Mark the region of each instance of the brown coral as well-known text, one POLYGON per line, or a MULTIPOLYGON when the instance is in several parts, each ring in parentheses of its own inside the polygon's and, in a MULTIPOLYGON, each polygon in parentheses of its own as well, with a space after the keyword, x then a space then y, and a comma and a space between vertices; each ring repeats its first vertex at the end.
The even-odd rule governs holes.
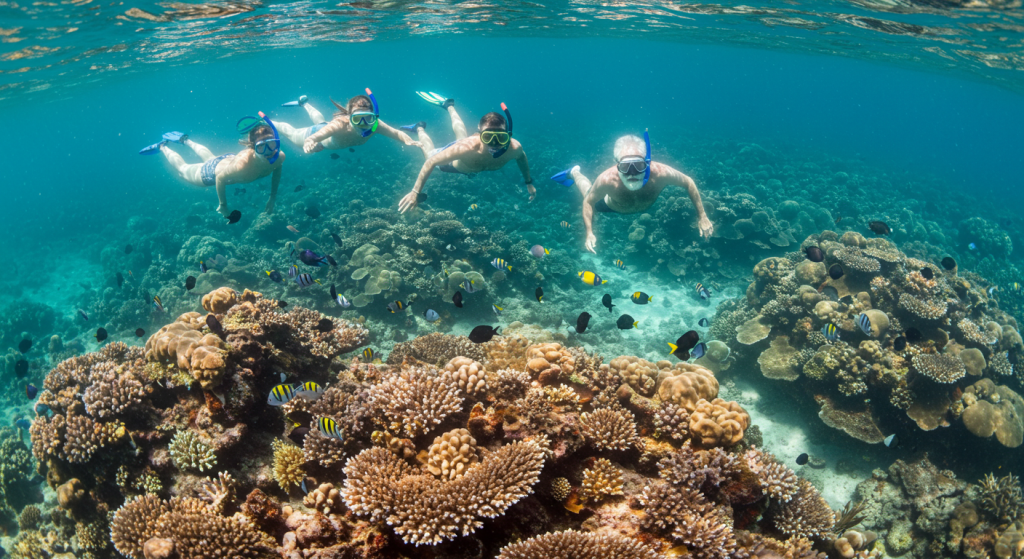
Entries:
POLYGON ((990 437, 994 434, 999 442, 1005 446, 1015 448, 1024 442, 1024 398, 1006 386, 997 386, 989 379, 983 379, 965 389, 963 396, 964 409, 961 418, 968 430, 975 435, 984 438, 990 437))
POLYGON ((189 371, 205 390, 215 387, 222 380, 226 366, 226 344, 215 334, 201 334, 200 329, 206 324, 198 320, 198 313, 187 313, 182 315, 174 322, 163 327, 147 340, 145 348, 147 360, 165 364, 172 364, 181 369, 189 371))
POLYGON ((569 351, 557 343, 543 343, 529 346, 526 352, 526 370, 531 376, 542 384, 548 384, 557 382, 561 376, 566 379, 575 372, 575 360, 569 351))
POLYGON ((916 317, 927 320, 937 320, 945 316, 947 309, 946 301, 928 299, 928 300, 921 299, 909 293, 901 293, 899 300, 899 307, 916 317))
POLYGON ((742 440, 744 432, 750 424, 749 414, 736 402, 716 398, 710 402, 703 399, 699 400, 695 409, 689 416, 689 430, 692 438, 695 442, 704 447, 722 446, 731 446, 742 440))
POLYGON ((912 362, 916 370, 923 375, 939 383, 947 384, 956 382, 965 376, 967 371, 966 367, 962 361, 956 356, 947 354, 918 354, 913 357, 912 362))
POLYGON ((435 332, 429 335, 417 337, 413 340, 396 344, 389 355, 386 362, 390 365, 400 365, 407 356, 435 366, 441 366, 456 357, 461 356, 480 362, 485 360, 484 350, 481 346, 472 342, 466 336, 453 336, 435 332))
POLYGON ((657 559, 660 555, 640 542, 617 534, 599 534, 571 531, 546 533, 520 542, 507 545, 501 549, 497 559, 657 559))
POLYGON ((428 432, 439 424, 447 415, 460 411, 463 399, 457 386, 442 380, 436 373, 422 368, 410 367, 403 369, 383 382, 372 387, 369 396, 371 406, 379 421, 395 433, 404 433, 411 438, 428 432))
POLYGON ((797 490, 790 501, 782 504, 774 514, 774 524, 780 531, 790 536, 812 538, 826 537, 830 532, 835 522, 835 514, 813 484, 803 478, 799 478, 797 490))
POLYGON ((236 291, 227 287, 221 287, 201 297, 202 306, 207 312, 217 314, 222 314, 238 303, 238 295, 236 291))
POLYGON ((655 364, 643 359, 633 356, 620 356, 610 361, 608 365, 612 374, 617 376, 640 394, 647 396, 652 394, 657 384, 659 369, 655 364))
POLYGON ((691 363, 680 363, 672 370, 680 372, 662 380, 657 390, 659 399, 663 402, 671 402, 685 409, 691 414, 696 408, 697 402, 702 399, 710 400, 717 397, 719 389, 719 384, 713 373, 708 369, 691 363))
POLYGON ((621 471, 609 459, 601 458, 595 461, 593 466, 584 470, 580 493, 580 498, 584 501, 598 501, 604 496, 622 495, 623 476, 621 471))
POLYGON ((330 483, 323 483, 304 497, 303 504, 310 509, 316 510, 326 515, 330 515, 333 512, 337 513, 342 510, 344 504, 339 491, 330 483))
POLYGON ((451 480, 466 473, 470 467, 478 462, 478 449, 476 445, 476 441, 467 429, 456 429, 436 437, 428 452, 427 468, 433 475, 444 479, 451 480))
POLYGON ((487 382, 485 378, 484 367, 478 362, 468 357, 459 356, 454 358, 445 365, 443 376, 447 381, 456 385, 464 392, 470 395, 483 394, 487 389, 487 382))
POLYGON ((170 510, 167 503, 155 495, 147 494, 128 501, 116 512, 111 523, 111 539, 117 551, 123 555, 132 559, 143 559, 143 544, 154 534, 157 520, 170 510))
POLYGON ((777 461, 772 454, 763 452, 755 448, 752 448, 745 453, 744 457, 750 470, 756 475, 763 491, 775 500, 782 502, 789 502, 796 493, 798 488, 798 476, 790 469, 777 461))
POLYGON ((623 410, 599 409, 593 412, 584 413, 580 417, 580 431, 590 443, 599 450, 626 450, 633 446, 640 444, 633 416, 630 412, 623 410))

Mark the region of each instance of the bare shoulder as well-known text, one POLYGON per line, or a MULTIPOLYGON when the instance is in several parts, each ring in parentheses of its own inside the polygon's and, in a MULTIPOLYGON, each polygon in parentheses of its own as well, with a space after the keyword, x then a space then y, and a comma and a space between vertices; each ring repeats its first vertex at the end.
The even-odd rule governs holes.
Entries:
POLYGON ((604 171, 598 176, 594 182, 594 186, 600 185, 611 184, 615 184, 618 180, 618 173, 616 167, 612 166, 604 171))

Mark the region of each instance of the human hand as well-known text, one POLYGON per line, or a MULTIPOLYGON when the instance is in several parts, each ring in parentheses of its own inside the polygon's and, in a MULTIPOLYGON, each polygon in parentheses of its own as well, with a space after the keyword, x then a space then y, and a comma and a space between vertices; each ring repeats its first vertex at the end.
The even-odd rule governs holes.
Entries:
POLYGON ((226 218, 231 214, 229 213, 231 213, 226 204, 221 204, 217 207, 216 211, 226 218))
POLYGON ((421 142, 409 139, 409 140, 404 142, 406 146, 410 146, 419 148, 423 146, 422 145, 421 142))
POLYGON ((535 199, 536 195, 536 189, 533 184, 534 183, 527 183, 527 189, 529 193, 529 201, 531 202, 535 199))
POLYGON ((316 153, 321 151, 325 148, 322 144, 308 137, 303 144, 303 148, 305 153, 316 153))
POLYGON ((701 236, 706 240, 710 240, 712 236, 714 229, 712 224, 705 214, 699 220, 698 225, 700 232, 701 236))
POLYGON ((410 209, 414 208, 417 204, 418 200, 418 192, 412 191, 402 198, 399 205, 399 209, 400 213, 403 213, 410 209))
POLYGON ((597 241, 596 236, 592 233, 588 233, 586 241, 586 247, 589 252, 596 254, 595 246, 597 241))

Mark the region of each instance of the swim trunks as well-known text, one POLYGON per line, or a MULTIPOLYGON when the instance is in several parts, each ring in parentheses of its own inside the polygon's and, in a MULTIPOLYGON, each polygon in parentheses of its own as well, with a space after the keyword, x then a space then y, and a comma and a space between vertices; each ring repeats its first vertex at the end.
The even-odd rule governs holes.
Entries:
POLYGON ((311 126, 305 129, 304 139, 305 139, 314 134, 320 130, 328 124, 326 122, 322 122, 311 126))
POLYGON ((214 186, 216 182, 216 176, 215 171, 218 163, 225 158, 231 157, 235 154, 227 154, 215 157, 205 162, 200 170, 200 175, 202 182, 205 186, 214 186))
MULTIPOLYGON (((463 174, 464 175, 471 178, 476 174, 464 173, 456 168, 452 163, 442 165, 438 165, 436 168, 441 171, 447 173, 463 174)), ((456 140, 440 148, 436 148, 430 152, 430 157, 441 152, 455 144, 458 141, 456 140)))

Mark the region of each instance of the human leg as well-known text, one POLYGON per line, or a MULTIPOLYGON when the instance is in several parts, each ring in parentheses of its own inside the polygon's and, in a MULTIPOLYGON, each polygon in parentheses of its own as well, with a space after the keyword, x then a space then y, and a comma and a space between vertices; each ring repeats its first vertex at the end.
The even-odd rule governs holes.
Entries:
POLYGON ((182 156, 164 144, 160 148, 161 152, 182 178, 191 184, 198 186, 204 186, 200 173, 203 164, 190 164, 186 163, 182 156))
POLYGON ((457 140, 461 140, 467 137, 467 131, 464 123, 454 106, 454 102, 446 107, 451 118, 451 124, 457 140))
POLYGON ((213 153, 206 147, 186 137, 182 141, 182 143, 193 150, 204 162, 209 160, 214 157, 213 153))

